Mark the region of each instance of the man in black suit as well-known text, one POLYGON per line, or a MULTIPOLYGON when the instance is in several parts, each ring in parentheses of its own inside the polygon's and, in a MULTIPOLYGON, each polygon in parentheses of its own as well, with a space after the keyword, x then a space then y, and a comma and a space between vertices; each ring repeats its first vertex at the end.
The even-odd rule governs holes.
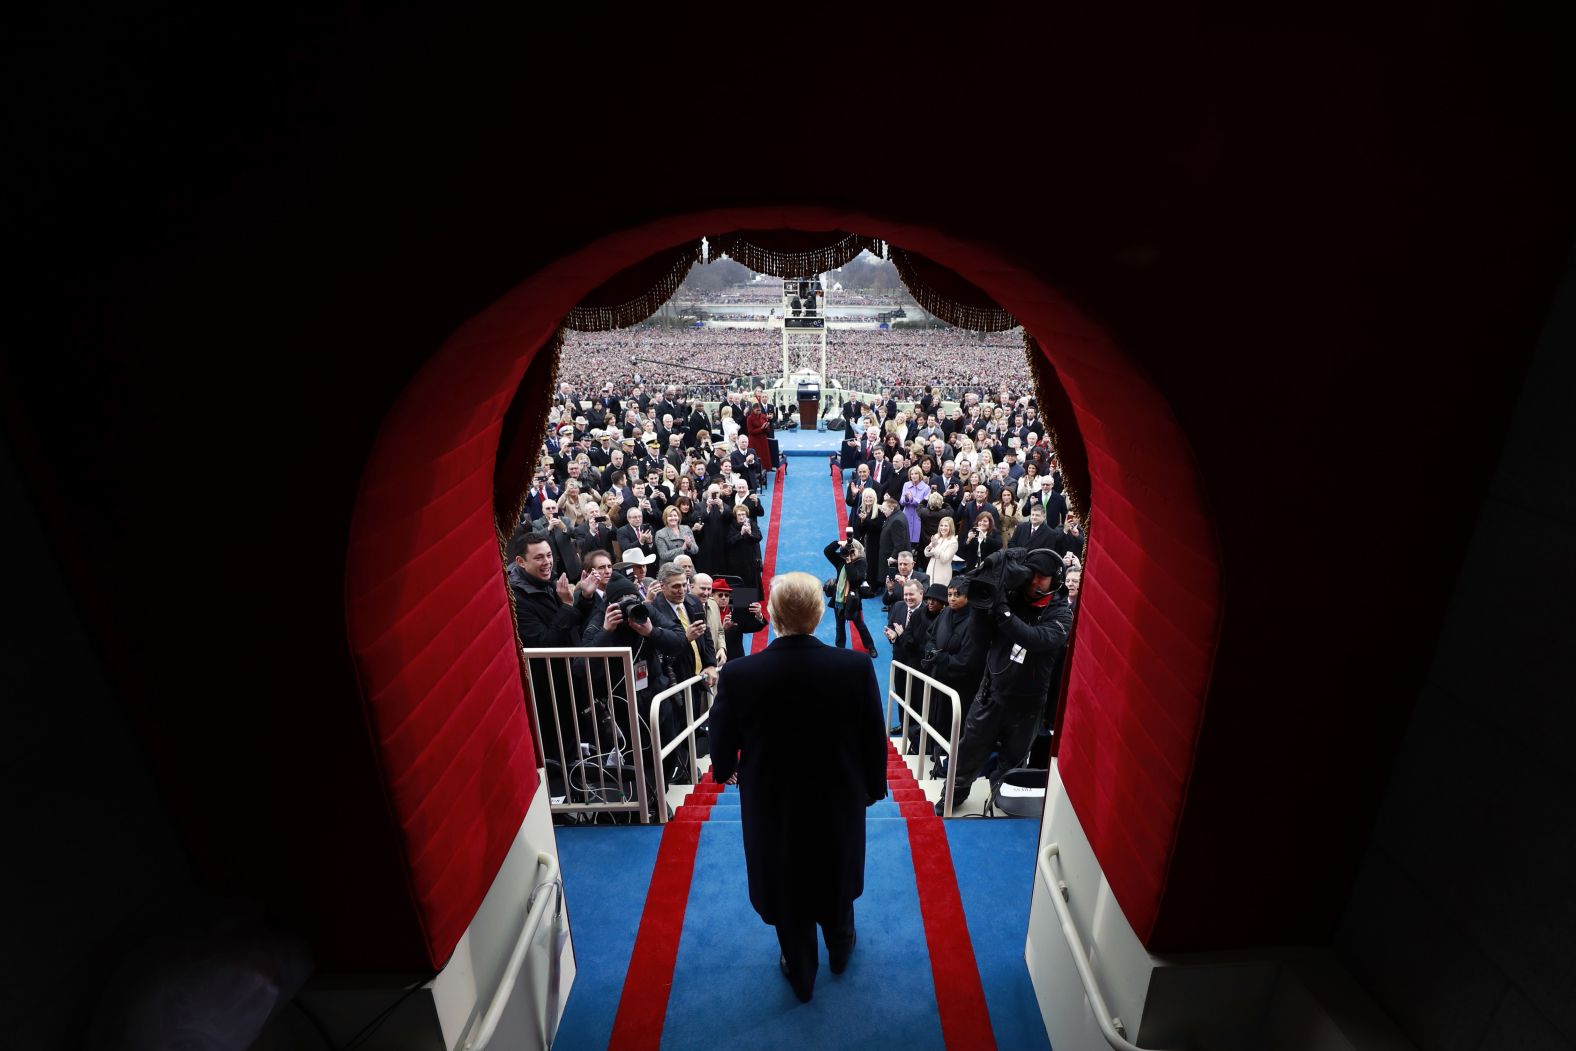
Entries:
POLYGON ((1028 509, 1037 505, 1043 509, 1047 523, 1063 523, 1068 510, 1065 497, 1053 490, 1054 480, 1049 476, 1041 475, 1039 481, 1040 487, 1038 492, 1030 495, 1024 502, 1024 508, 1028 509))
POLYGON ((862 654, 825 645, 812 635, 825 609, 819 580, 805 573, 787 573, 774 578, 767 607, 776 637, 762 653, 729 661, 722 670, 709 724, 715 780, 725 781, 737 772, 750 901, 762 920, 776 928, 780 946, 779 965, 799 1001, 811 999, 818 964, 814 930, 820 925, 833 974, 844 971, 856 942, 853 903, 863 892, 866 807, 886 796, 885 770, 887 750, 879 690, 873 664, 862 654))
POLYGON ((900 551, 912 551, 913 545, 909 537, 909 531, 906 519, 898 510, 898 502, 895 496, 889 494, 884 497, 880 506, 881 513, 885 516, 879 535, 879 545, 876 564, 867 568, 867 579, 874 585, 884 582, 885 575, 895 570, 897 556, 900 551))
POLYGON ((897 552, 895 570, 889 569, 885 579, 882 601, 883 606, 889 608, 901 603, 905 586, 912 580, 917 581, 922 590, 930 584, 928 574, 915 569, 914 553, 910 550, 897 552))
POLYGON ((688 581, 685 569, 670 561, 658 573, 658 592, 648 603, 653 620, 661 626, 675 630, 684 635, 689 652, 674 661, 675 680, 682 681, 698 674, 705 676, 708 688, 715 682, 717 671, 715 647, 707 628, 706 612, 702 602, 688 594, 688 581))
POLYGON ((1029 520, 1019 524, 1014 530, 1008 545, 1012 547, 1020 547, 1029 550, 1044 548, 1056 549, 1059 531, 1046 524, 1044 505, 1036 500, 1029 504, 1029 520))
POLYGON ((900 500, 903 488, 908 480, 907 461, 901 452, 894 452, 889 462, 888 469, 878 486, 878 490, 884 498, 888 494, 895 500, 900 500))
POLYGON ((1000 514, 998 509, 990 503, 989 489, 984 483, 974 488, 971 498, 960 506, 956 519, 957 532, 961 536, 965 535, 974 525, 981 513, 989 513, 995 521, 998 532, 1000 524, 1000 514))
POLYGON ((854 476, 845 487, 844 499, 846 507, 851 514, 857 514, 864 489, 869 486, 869 465, 861 463, 856 468, 854 476))
POLYGON ((1065 524, 1052 547, 1060 554, 1064 556, 1071 554, 1082 558, 1085 542, 1078 517, 1073 513, 1069 512, 1065 517, 1065 524))
POLYGON ((871 449, 869 468, 869 483, 876 486, 879 493, 892 476, 892 469, 890 464, 886 462, 884 449, 877 445, 871 449))
POLYGON ((575 535, 562 516, 556 499, 543 499, 542 504, 542 517, 529 524, 529 530, 547 535, 554 558, 555 574, 564 574, 572 581, 577 581, 581 578, 582 561, 575 535))
POLYGON ((649 552, 654 550, 654 536, 649 524, 644 522, 643 513, 639 507, 629 507, 625 514, 626 524, 616 530, 615 536, 621 553, 637 547, 649 552))

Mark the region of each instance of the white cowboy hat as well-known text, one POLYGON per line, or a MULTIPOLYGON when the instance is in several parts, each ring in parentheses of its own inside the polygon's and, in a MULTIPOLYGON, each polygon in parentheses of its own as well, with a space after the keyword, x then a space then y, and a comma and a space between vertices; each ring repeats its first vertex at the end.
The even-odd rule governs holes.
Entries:
POLYGON ((630 547, 623 552, 621 561, 629 564, 650 565, 656 561, 656 555, 644 553, 639 547, 630 547))

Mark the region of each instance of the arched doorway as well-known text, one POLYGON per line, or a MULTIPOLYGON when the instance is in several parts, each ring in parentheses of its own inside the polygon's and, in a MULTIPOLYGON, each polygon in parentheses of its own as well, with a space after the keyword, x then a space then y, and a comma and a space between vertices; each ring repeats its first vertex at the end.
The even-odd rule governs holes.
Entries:
POLYGON ((869 214, 815 207, 728 208, 675 217, 600 239, 529 278, 454 334, 409 386, 383 425, 362 480, 350 539, 346 581, 347 628, 432 963, 441 967, 467 925, 510 844, 536 786, 523 689, 494 525, 493 478, 501 422, 537 354, 579 300, 616 273, 686 240, 741 229, 843 230, 878 237, 922 254, 977 285, 1021 321, 1043 350, 1088 458, 1091 503, 1101 514, 1090 541, 1077 649, 1073 656, 1063 724, 1061 774, 1130 925, 1146 937, 1157 913, 1191 764, 1215 647, 1220 598, 1215 532, 1187 442, 1160 393, 1093 322, 1045 283, 987 249, 925 227, 869 214))

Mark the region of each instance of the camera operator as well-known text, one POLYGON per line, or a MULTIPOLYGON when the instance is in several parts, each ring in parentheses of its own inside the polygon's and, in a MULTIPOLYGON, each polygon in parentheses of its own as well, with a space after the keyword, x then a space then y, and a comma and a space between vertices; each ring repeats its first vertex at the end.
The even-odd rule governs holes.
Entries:
POLYGON ((1072 614, 1063 582, 1063 564, 1055 551, 1007 549, 982 566, 968 583, 975 620, 974 629, 987 647, 981 683, 965 723, 956 761, 955 806, 968 798, 974 780, 994 748, 998 753, 998 776, 1025 760, 1038 727, 1040 712, 1051 689, 1051 676, 1069 636, 1072 614))

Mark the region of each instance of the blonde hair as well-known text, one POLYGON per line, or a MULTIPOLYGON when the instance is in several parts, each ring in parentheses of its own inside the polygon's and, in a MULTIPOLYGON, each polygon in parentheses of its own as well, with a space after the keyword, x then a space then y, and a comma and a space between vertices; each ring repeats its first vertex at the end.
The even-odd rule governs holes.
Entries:
POLYGON ((873 509, 877 503, 877 495, 876 490, 872 487, 868 486, 861 491, 860 504, 860 511, 865 510, 867 505, 873 509))
POLYGON ((770 582, 768 609, 773 630, 778 636, 810 634, 814 632, 825 610, 820 580, 808 573, 791 572, 773 577, 770 582))
POLYGON ((956 532, 952 517, 949 515, 942 517, 938 523, 936 536, 955 536, 956 532), (947 532, 942 532, 943 526, 947 532))

